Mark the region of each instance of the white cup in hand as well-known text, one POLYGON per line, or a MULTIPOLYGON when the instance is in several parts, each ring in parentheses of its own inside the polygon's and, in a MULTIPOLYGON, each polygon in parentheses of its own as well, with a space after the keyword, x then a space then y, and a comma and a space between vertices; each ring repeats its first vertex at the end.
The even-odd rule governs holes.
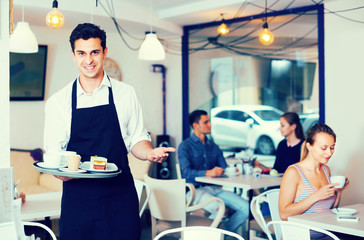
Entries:
POLYGON ((225 174, 229 176, 232 176, 237 174, 237 168, 235 167, 227 167, 225 170, 225 174))
POLYGON ((345 176, 331 176, 330 179, 331 183, 337 183, 339 184, 333 187, 335 188, 340 188, 344 187, 346 179, 345 176))

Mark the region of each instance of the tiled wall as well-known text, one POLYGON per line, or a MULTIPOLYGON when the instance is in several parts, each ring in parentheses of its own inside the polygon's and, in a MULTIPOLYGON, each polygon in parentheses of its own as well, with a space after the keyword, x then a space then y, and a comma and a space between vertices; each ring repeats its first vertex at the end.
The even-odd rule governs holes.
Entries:
POLYGON ((13 169, 11 168, 0 168, 0 223, 12 221, 12 209, 13 189, 13 169))

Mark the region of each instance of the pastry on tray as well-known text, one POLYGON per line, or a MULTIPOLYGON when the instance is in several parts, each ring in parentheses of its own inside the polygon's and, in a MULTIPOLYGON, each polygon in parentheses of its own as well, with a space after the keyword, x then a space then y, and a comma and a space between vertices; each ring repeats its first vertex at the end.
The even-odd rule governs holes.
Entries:
POLYGON ((99 157, 95 155, 96 156, 91 156, 90 161, 90 167, 91 169, 100 170, 106 170, 107 166, 107 158, 101 157, 99 157))

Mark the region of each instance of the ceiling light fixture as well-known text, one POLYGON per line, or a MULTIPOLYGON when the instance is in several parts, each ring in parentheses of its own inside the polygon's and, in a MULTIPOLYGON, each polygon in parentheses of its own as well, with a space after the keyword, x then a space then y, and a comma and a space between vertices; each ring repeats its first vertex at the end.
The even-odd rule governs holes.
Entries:
POLYGON ((229 33, 229 29, 226 24, 225 21, 225 20, 222 13, 221 12, 222 20, 222 24, 218 27, 217 32, 221 35, 225 35, 229 33))
POLYGON ((265 2, 265 21, 263 25, 263 30, 260 32, 259 37, 260 42, 264 45, 269 45, 273 43, 274 39, 274 34, 270 31, 268 30, 267 15, 267 0, 265 2))
POLYGON ((152 0, 150 0, 150 17, 151 15, 150 24, 150 31, 146 32, 145 33, 145 39, 139 48, 138 57, 141 60, 153 61, 164 60, 165 58, 165 51, 163 46, 159 40, 158 39, 156 33, 152 31, 152 17, 153 13, 152 8, 152 0))
POLYGON ((53 29, 57 29, 63 26, 64 22, 64 17, 62 13, 58 10, 58 1, 56 0, 54 0, 52 4, 52 10, 47 14, 46 19, 46 23, 49 27, 53 29))
POLYGON ((10 36, 9 43, 9 50, 10 52, 19 53, 34 53, 38 52, 38 43, 36 38, 34 34, 31 30, 28 22, 24 22, 24 4, 22 4, 22 21, 17 23, 16 27, 14 31, 10 36))

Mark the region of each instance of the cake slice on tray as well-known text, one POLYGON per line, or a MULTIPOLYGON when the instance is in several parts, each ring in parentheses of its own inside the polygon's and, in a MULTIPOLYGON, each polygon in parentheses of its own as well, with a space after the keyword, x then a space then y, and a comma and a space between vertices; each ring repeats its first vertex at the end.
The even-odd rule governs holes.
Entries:
POLYGON ((106 170, 107 166, 107 158, 97 156, 96 154, 95 156, 91 156, 90 161, 90 169, 99 170, 106 170))

